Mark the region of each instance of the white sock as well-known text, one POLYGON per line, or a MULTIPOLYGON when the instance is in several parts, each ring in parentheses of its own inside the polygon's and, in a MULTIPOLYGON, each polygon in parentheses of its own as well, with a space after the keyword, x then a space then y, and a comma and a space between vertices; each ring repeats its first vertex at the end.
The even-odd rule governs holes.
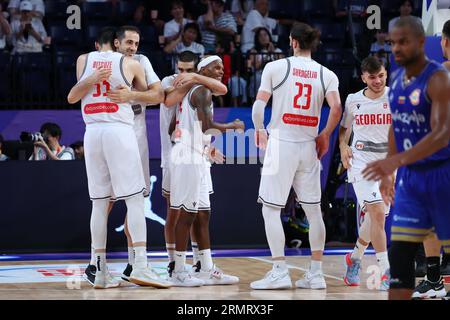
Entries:
POLYGON ((311 260, 310 269, 311 273, 315 273, 322 270, 322 261, 311 260))
POLYGON ((135 257, 134 266, 137 268, 147 268, 148 264, 147 263, 147 251, 145 246, 137 246, 135 247, 134 248, 134 253, 135 257))
POLYGON ((184 251, 175 251, 175 265, 174 272, 180 272, 184 271, 186 260, 186 252, 184 251))
POLYGON ((169 262, 169 263, 174 261, 175 249, 175 243, 166 243, 166 248, 168 256, 169 262))
POLYGON ((309 204, 301 203, 302 208, 306 215, 310 226, 309 233, 309 239, 311 251, 323 251, 325 244, 326 231, 322 216, 321 207, 320 209, 320 204, 309 204))
POLYGON ((262 211, 264 220, 266 235, 270 250, 273 258, 284 257, 285 255, 284 249, 285 245, 285 236, 281 220, 280 213, 280 209, 264 205, 263 204, 262 211))
POLYGON ((90 263, 88 264, 93 265, 95 266, 96 264, 96 260, 95 249, 92 243, 91 244, 91 256, 90 263))
POLYGON ((287 269, 287 265, 285 260, 274 260, 273 262, 273 266, 272 270, 276 271, 277 272, 282 272, 286 270, 287 269))
POLYGON ((206 249, 198 251, 198 259, 200 260, 201 266, 201 270, 204 271, 210 271, 213 267, 213 263, 210 249, 206 249))
POLYGON ((134 248, 132 247, 128 247, 128 262, 130 265, 134 265, 135 261, 135 257, 134 248))
POLYGON ((125 200, 127 208, 127 219, 128 227, 133 243, 147 242, 147 236, 146 223, 144 211, 144 203, 142 194, 141 194, 125 200))
POLYGON ((100 253, 95 253, 95 261, 94 265, 95 265, 97 270, 96 271, 104 272, 107 271, 106 264, 106 253, 104 252, 100 253))
POLYGON ((387 251, 383 252, 376 253, 376 256, 378 264, 381 269, 381 273, 383 274, 387 271, 386 270, 390 268, 387 251))
POLYGON ((191 241, 191 244, 193 256, 193 264, 195 265, 199 259, 199 253, 198 246, 197 242, 191 241))
POLYGON ((358 240, 355 245, 355 246, 351 255, 351 259, 357 259, 361 260, 364 254, 364 253, 368 246, 366 245, 364 245, 358 240))

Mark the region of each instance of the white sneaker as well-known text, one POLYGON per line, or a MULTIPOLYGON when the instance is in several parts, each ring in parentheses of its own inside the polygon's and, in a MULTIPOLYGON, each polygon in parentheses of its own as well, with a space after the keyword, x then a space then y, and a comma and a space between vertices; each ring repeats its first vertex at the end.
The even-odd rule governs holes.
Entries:
POLYGON ((193 276, 204 281, 204 285, 229 285, 236 284, 239 282, 239 278, 235 276, 224 274, 222 270, 217 267, 218 266, 213 265, 212 269, 208 271, 201 270, 198 272, 194 272, 193 276))
POLYGON ((281 272, 274 271, 273 269, 267 273, 263 279, 256 281, 252 282, 249 286, 253 289, 261 290, 268 289, 287 289, 292 288, 292 282, 289 273, 287 269, 281 272))
POLYGON ((171 283, 163 279, 158 275, 150 268, 138 268, 134 267, 130 275, 129 281, 135 284, 142 286, 151 286, 157 288, 171 288, 171 283))
POLYGON ((119 286, 120 284, 119 280, 115 279, 110 273, 107 269, 106 271, 97 271, 96 274, 94 284, 94 288, 97 289, 101 289, 114 288, 119 286))
POLYGON ((295 283, 296 287, 300 288, 311 289, 326 289, 326 284, 322 271, 319 271, 315 273, 311 273, 310 271, 307 271, 304 275, 302 279, 300 279, 295 283))
POLYGON ((185 269, 185 270, 177 272, 175 270, 172 272, 172 276, 170 277, 170 281, 173 286, 180 287, 197 287, 202 286, 204 285, 204 281, 196 277, 193 277, 189 271, 185 269))

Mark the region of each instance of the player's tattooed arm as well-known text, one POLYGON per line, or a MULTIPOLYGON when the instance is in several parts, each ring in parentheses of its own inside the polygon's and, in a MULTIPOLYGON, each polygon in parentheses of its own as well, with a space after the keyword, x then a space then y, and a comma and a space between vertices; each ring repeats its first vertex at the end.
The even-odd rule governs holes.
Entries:
POLYGON ((76 71, 78 83, 74 86, 73 86, 68 95, 67 99, 70 104, 76 103, 89 93, 93 85, 108 79, 111 75, 111 69, 107 69, 101 68, 96 69, 93 74, 88 77, 86 77, 83 81, 79 81, 83 74, 85 67, 87 58, 87 54, 79 56, 77 60, 76 71))

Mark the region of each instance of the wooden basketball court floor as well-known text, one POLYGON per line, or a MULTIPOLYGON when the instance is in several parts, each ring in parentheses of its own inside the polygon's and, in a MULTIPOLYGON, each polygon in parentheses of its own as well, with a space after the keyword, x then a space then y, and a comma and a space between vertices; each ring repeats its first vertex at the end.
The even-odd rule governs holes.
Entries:
MULTIPOLYGON (((169 289, 156 289, 149 287, 142 287, 122 281, 120 287, 105 290, 95 289, 81 277, 88 260, 50 260, 18 261, 0 261, 0 299, 5 300, 13 299, 18 300, 51 300, 56 299, 61 300, 143 300, 387 300, 387 293, 368 288, 368 285, 373 287, 373 276, 376 271, 376 260, 374 255, 366 255, 363 260, 361 271, 361 287, 348 287, 343 283, 342 276, 345 270, 344 253, 324 256, 323 269, 327 285, 327 290, 292 289, 284 290, 252 290, 249 285, 252 281, 262 278, 271 267, 270 257, 266 256, 246 257, 214 257, 215 264, 227 273, 240 277, 240 283, 236 285, 206 286, 195 288, 187 288, 173 287, 169 289)), ((293 283, 302 276, 309 265, 309 256, 287 256, 288 265, 293 283)), ((115 276, 119 276, 128 261, 121 259, 109 259, 110 269, 115 276)), ((150 257, 149 261, 159 274, 167 274, 165 270, 168 261, 162 257, 156 258, 150 257)), ((445 287, 450 291, 450 284, 445 287)))

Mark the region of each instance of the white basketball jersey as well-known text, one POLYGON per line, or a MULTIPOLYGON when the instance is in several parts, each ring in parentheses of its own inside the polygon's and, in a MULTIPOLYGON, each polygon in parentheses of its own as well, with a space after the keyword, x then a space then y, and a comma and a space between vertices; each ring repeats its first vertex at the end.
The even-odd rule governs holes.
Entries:
POLYGON ((347 128, 352 128, 353 136, 351 146, 353 154, 352 167, 349 171, 349 181, 360 178, 360 172, 368 163, 385 158, 388 150, 388 139, 389 129, 392 123, 392 119, 388 97, 389 89, 387 86, 384 93, 381 97, 374 99, 370 99, 364 95, 364 89, 354 94, 350 94, 347 98, 343 118, 341 122, 341 126, 347 128))
POLYGON ((328 91, 337 91, 338 83, 336 75, 332 72, 315 61, 309 58, 292 56, 286 59, 277 60, 266 65, 269 70, 263 73, 263 77, 270 75, 270 84, 271 88, 267 89, 264 83, 268 83, 262 78, 260 90, 272 92, 272 114, 270 123, 268 127, 269 133, 282 140, 297 142, 304 142, 313 140, 317 137, 318 133, 321 111, 325 96, 328 91))
POLYGON ((192 94, 196 89, 200 87, 199 85, 194 85, 190 90, 186 96, 183 99, 176 111, 176 128, 174 141, 177 143, 181 143, 192 148, 193 150, 202 154, 204 149, 203 138, 203 133, 201 123, 198 118, 197 109, 190 104, 190 98, 192 94))
MULTIPOLYGON (((168 133, 169 127, 176 110, 176 106, 171 106, 167 107, 164 103, 160 103, 160 127, 161 149, 161 168, 168 168, 169 166, 170 156, 172 145, 171 139, 168 133)), ((164 78, 161 83, 163 89, 165 90, 170 87, 171 87, 177 75, 173 75, 164 78)))
POLYGON ((134 114, 130 103, 122 103, 118 104, 114 103, 106 96, 108 91, 120 85, 128 86, 131 90, 131 86, 125 78, 122 67, 124 57, 122 54, 110 51, 102 52, 91 52, 87 55, 85 69, 79 81, 83 80, 87 77, 94 73, 95 69, 101 67, 111 69, 112 73, 109 79, 93 86, 87 95, 82 98, 81 105, 83 118, 86 124, 99 123, 122 123, 134 125, 134 114))

